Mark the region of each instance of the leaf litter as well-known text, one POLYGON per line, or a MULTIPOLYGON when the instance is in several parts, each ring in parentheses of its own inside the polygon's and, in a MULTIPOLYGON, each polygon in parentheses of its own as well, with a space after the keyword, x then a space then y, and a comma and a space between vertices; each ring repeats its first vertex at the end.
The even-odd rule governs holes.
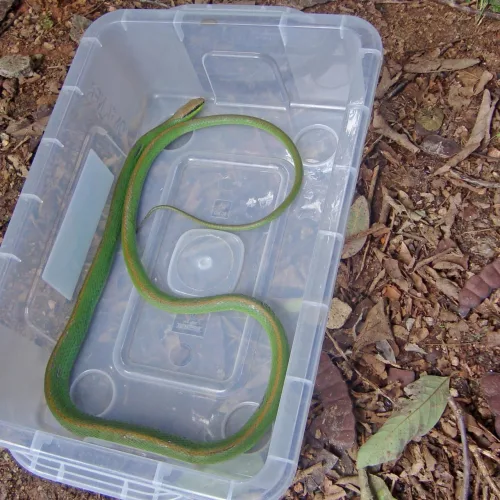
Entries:
MULTIPOLYGON (((298 480, 285 495, 290 498, 326 499, 359 497, 360 485, 356 468, 356 451, 390 418, 410 379, 431 373, 450 377, 450 391, 465 407, 468 437, 473 455, 471 489, 477 498, 494 498, 499 478, 498 460, 499 440, 495 430, 495 414, 479 382, 486 373, 499 373, 499 292, 494 289, 459 322, 460 292, 469 278, 477 275, 499 257, 500 198, 498 187, 498 159, 500 148, 500 115, 495 101, 498 96, 498 31, 486 23, 470 38, 474 20, 435 4, 356 3, 348 0, 341 5, 333 2, 309 9, 324 12, 353 13, 371 21, 383 35, 385 65, 377 92, 373 124, 368 134, 357 189, 358 197, 365 197, 368 216, 356 253, 344 258, 337 277, 335 297, 354 310, 343 325, 341 315, 328 331, 323 350, 340 372, 351 400, 357 441, 350 449, 338 449, 328 435, 336 432, 336 424, 325 425, 321 442, 308 431, 300 458, 298 480), (420 110, 442 109, 443 120, 430 136, 416 125, 420 110), (385 337, 370 343, 373 317, 367 322, 367 313, 383 299, 385 337), (442 176, 430 176, 441 167, 480 137, 473 129, 483 123, 484 136, 477 147, 442 176), (491 100, 488 112, 477 116, 486 90, 491 100), (439 258, 445 240, 455 241, 454 251, 439 258), (353 349, 359 336, 366 344, 353 355, 353 349)), ((0 54, 8 54, 20 48, 23 54, 36 55, 46 46, 45 62, 32 77, 0 80, 0 242, 61 84, 79 37, 68 34, 78 15, 86 25, 112 7, 109 2, 75 2, 62 6, 36 0, 27 4, 19 2, 12 13, 19 17, 19 23, 8 17, 9 28, 0 39, 0 54), (56 29, 42 31, 52 16, 57 23, 56 29)), ((448 410, 430 433, 408 444, 400 459, 368 469, 369 484, 375 498, 373 474, 385 483, 394 498, 444 499, 455 493, 463 476, 461 444, 454 419, 448 410)), ((4 459, 0 461, 0 495, 15 498, 18 478, 29 498, 75 498, 78 494, 21 472, 4 459)), ((314 398, 307 429, 326 408, 317 393, 314 398)), ((124 1, 121 5, 137 7, 124 1)))

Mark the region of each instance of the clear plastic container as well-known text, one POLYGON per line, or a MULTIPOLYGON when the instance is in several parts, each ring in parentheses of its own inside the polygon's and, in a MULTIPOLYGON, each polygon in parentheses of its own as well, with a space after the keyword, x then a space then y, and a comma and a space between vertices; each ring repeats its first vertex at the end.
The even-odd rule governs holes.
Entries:
MULTIPOLYGON (((24 467, 40 476, 122 499, 221 498, 278 498, 290 484, 296 468, 317 369, 327 315, 382 58, 381 38, 371 25, 356 17, 306 14, 282 7, 191 6, 165 10, 121 10, 105 15, 92 24, 83 37, 38 150, 0 251, 0 445, 7 447, 24 467), (71 311, 84 275, 94 256, 109 208, 109 195, 128 151, 139 136, 165 119, 189 99, 201 96, 207 101, 202 114, 241 113, 265 118, 285 130, 295 140, 305 163, 305 178, 299 198, 279 219, 261 229, 239 233, 207 230, 180 216, 164 211, 156 212, 139 234, 142 259, 157 285, 182 296, 200 296, 234 291, 255 296, 270 304, 283 323, 292 349, 277 420, 270 433, 252 451, 228 462, 209 466, 195 466, 104 442, 76 438, 59 426, 46 407, 43 390, 44 370, 51 351, 71 311)), ((237 313, 220 313, 203 316, 170 315, 145 304, 133 290, 120 250, 74 372, 71 394, 77 406, 93 414, 153 426, 203 442, 233 434, 257 408, 267 384, 271 362, 268 339, 257 323, 237 313)), ((141 217, 155 204, 170 203, 198 216, 222 223, 241 223, 257 219, 272 211, 288 192, 294 175, 289 156, 276 138, 245 126, 203 129, 176 141, 158 157, 150 173, 142 196, 141 217)))

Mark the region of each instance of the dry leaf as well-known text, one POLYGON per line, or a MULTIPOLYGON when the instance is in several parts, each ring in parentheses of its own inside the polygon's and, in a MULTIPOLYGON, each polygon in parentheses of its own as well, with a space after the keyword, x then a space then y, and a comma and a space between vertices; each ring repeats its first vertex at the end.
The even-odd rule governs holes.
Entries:
POLYGON ((500 438, 500 373, 491 373, 484 376, 481 380, 481 388, 492 412, 496 416, 495 423, 495 429, 497 434, 500 438))
POLYGON ((395 259, 389 258, 384 260, 384 266, 393 283, 397 285, 402 291, 408 292, 410 288, 408 283, 404 278, 400 270, 398 261, 395 259))
POLYGON ((373 123, 373 127, 377 133, 381 134, 387 137, 406 149, 415 154, 419 151, 419 148, 413 144, 411 142, 406 136, 395 131, 391 128, 379 112, 375 109, 374 114, 373 123))
POLYGON ((343 249, 342 259, 346 259, 351 257, 358 253, 365 244, 367 237, 367 235, 352 239, 358 234, 367 231, 370 225, 370 212, 367 200, 364 196, 359 196, 351 206, 346 231, 346 242, 343 249))
POLYGON ((433 472, 435 470, 437 462, 433 455, 430 452, 427 446, 423 445, 423 455, 426 465, 426 467, 429 472, 433 472))
POLYGON ((349 448, 354 444, 355 438, 355 421, 353 413, 352 404, 347 387, 340 372, 330 359, 326 353, 322 352, 321 354, 319 367, 316 379, 315 388, 323 405, 323 411, 317 416, 313 420, 310 427, 310 431, 320 442, 343 448, 349 448))
POLYGON ((387 91, 398 81, 401 76, 401 71, 399 71, 392 79, 388 68, 384 65, 383 69, 382 69, 380 81, 377 87, 375 95, 376 99, 380 99, 383 98, 387 91))
POLYGON ((480 146, 483 139, 490 124, 491 98, 489 90, 484 90, 483 97, 476 120, 475 124, 468 140, 461 152, 454 156, 442 167, 436 170, 433 175, 439 175, 448 171, 453 167, 466 158, 480 146))
POLYGON ((412 343, 408 343, 404 346, 404 350, 408 352, 414 352, 424 355, 428 354, 426 352, 426 351, 421 348, 417 345, 412 343))
POLYGON ((460 292, 458 297, 459 305, 459 312, 462 317, 466 316, 471 309, 477 307, 485 298, 489 297, 493 290, 500 287, 500 258, 496 259, 496 260, 484 267, 480 273, 469 278, 460 292))
POLYGON ((404 65, 404 71, 411 73, 427 73, 449 71, 455 71, 467 68, 475 65, 479 63, 480 59, 444 59, 440 58, 432 59, 422 58, 410 63, 404 65))
POLYGON ((382 340, 387 340, 391 342, 394 350, 395 343, 390 324, 385 312, 385 299, 380 299, 369 311, 360 333, 356 339, 353 348, 353 355, 357 354, 367 346, 382 340))
POLYGON ((412 268, 413 267, 415 263, 415 259, 414 258, 411 254, 407 246, 404 242, 401 242, 401 244, 398 252, 398 256, 399 260, 405 264, 408 268, 412 268))

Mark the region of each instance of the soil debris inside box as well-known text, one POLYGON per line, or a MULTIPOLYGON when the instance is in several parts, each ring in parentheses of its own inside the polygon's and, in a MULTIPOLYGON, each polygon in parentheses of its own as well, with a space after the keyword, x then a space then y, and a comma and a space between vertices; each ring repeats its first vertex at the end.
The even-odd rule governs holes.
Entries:
MULTIPOLYGON (((482 19, 436 2, 396 2, 391 0, 326 2, 282 0, 254 3, 289 6, 310 12, 355 15, 370 21, 381 33, 385 50, 383 67, 357 185, 357 198, 368 205, 370 221, 352 225, 363 228, 357 238, 350 234, 337 277, 335 293, 317 381, 296 476, 285 498, 331 499, 356 498, 368 483, 373 489, 398 498, 444 499, 461 495, 466 468, 470 474, 471 497, 500 499, 500 384, 492 374, 500 373, 500 293, 491 265, 500 257, 500 51, 500 21, 482 19), (355 465, 358 449, 383 426, 423 375, 449 377, 449 394, 464 411, 463 423, 449 404, 431 431, 407 444, 399 457, 359 475, 355 465), (469 460, 464 460, 461 438, 462 422, 471 448, 469 460)), ((87 22, 118 8, 163 8, 188 2, 95 1, 57 2, 52 0, 0 2, 0 55, 10 55, 0 76, 0 242, 3 237, 41 137, 87 22)), ((6 451, 0 452, 0 499, 84 499, 105 498, 47 481, 25 472, 6 451)))

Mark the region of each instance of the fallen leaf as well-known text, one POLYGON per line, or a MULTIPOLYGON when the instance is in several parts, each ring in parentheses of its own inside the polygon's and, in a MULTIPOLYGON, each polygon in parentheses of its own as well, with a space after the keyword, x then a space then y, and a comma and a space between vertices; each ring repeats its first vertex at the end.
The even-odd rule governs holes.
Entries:
POLYGON ((433 428, 440 418, 445 409, 449 395, 449 378, 425 375, 405 388, 405 392, 409 395, 411 399, 399 399, 400 409, 395 411, 380 429, 362 445, 358 452, 357 459, 357 465, 358 469, 381 464, 397 459, 403 451, 408 442, 417 437, 423 436, 433 428))
POLYGON ((489 297, 493 290, 500 287, 500 257, 483 268, 480 273, 471 277, 465 282, 464 287, 460 290, 458 298, 459 306, 459 312, 462 317, 466 316, 472 308, 477 307, 485 298, 489 297))
POLYGON ((395 500, 390 491, 388 487, 383 479, 373 474, 368 474, 371 489, 376 500, 395 500))
POLYGON ((401 242, 401 244, 398 253, 398 257, 401 262, 402 262, 409 268, 413 267, 415 263, 415 259, 414 258, 411 254, 407 246, 404 242, 401 242))
POLYGON ((435 107, 431 107, 429 108, 424 108, 418 111, 415 116, 416 123, 421 127, 422 131, 418 130, 417 132, 421 133, 421 135, 425 135, 421 132, 428 133, 433 132, 437 132, 441 127, 444 120, 444 113, 442 109, 435 107))
POLYGON ((315 384, 315 388, 323 405, 323 411, 317 416, 313 420, 310 427, 310 432, 315 436, 318 441, 342 448, 349 448, 354 444, 356 435, 355 432, 355 420, 352 407, 352 402, 346 385, 340 372, 330 359, 326 353, 322 352, 315 384))
POLYGON ((352 312, 352 308, 347 304, 343 302, 337 298, 333 298, 330 308, 328 317, 327 326, 328 329, 338 329, 343 327, 352 312))
POLYGON ((390 324, 385 311, 385 299, 380 299, 369 311, 360 333, 356 339, 353 348, 353 356, 360 352, 363 348, 371 344, 374 344, 379 341, 386 340, 390 341, 394 350, 395 343, 390 324))
POLYGON ((413 343, 408 343, 404 346, 404 350, 408 352, 414 352, 425 355, 427 354, 426 351, 421 348, 417 345, 413 343))
POLYGON ((439 175, 448 171, 466 158, 480 146, 483 139, 490 124, 491 100, 490 92, 486 89, 483 93, 483 98, 478 113, 475 124, 472 130, 469 138, 463 149, 449 160, 446 164, 435 171, 432 175, 439 175))
POLYGON ((437 462, 433 455, 430 452, 427 446, 423 445, 423 455, 426 465, 426 467, 429 472, 433 472, 435 470, 437 462))
POLYGON ((495 429, 496 433, 500 438, 500 373, 491 373, 482 377, 480 384, 481 384, 481 388, 492 413, 495 415, 495 429))
POLYGON ((394 77, 391 77, 388 67, 384 65, 381 73, 381 77, 375 93, 376 99, 382 99, 386 93, 399 79, 402 74, 400 70, 394 77))
POLYGON ((486 84, 493 79, 494 75, 488 71, 484 70, 479 80, 475 86, 474 87, 474 95, 477 95, 484 91, 486 84))
POLYGON ((396 364, 396 357, 393 349, 390 343, 386 340, 381 340, 376 343, 377 350, 381 353, 384 359, 391 363, 396 364))
POLYGON ((459 288, 451 281, 445 278, 440 277, 438 273, 428 266, 424 266, 423 268, 416 271, 420 273, 423 271, 422 277, 430 282, 441 292, 447 296, 453 299, 458 301, 459 293, 459 288))
POLYGON ((398 144, 411 152, 415 154, 419 151, 419 148, 412 143, 406 136, 395 131, 391 128, 379 112, 375 109, 374 114, 373 123, 373 127, 375 131, 394 141, 398 144))
POLYGON ((393 283, 397 285, 402 291, 408 292, 410 288, 408 282, 404 278, 399 267, 399 262, 395 259, 389 258, 384 260, 384 266, 393 283))
POLYGON ((404 387, 415 381, 415 372, 409 370, 405 370, 390 366, 392 367, 389 368, 388 379, 389 382, 400 382, 403 387, 404 387))
POLYGON ((457 435, 458 433, 456 427, 452 424, 446 421, 441 421, 441 426, 445 434, 454 439, 457 435))
POLYGON ((351 207, 347 224, 346 233, 346 240, 350 238, 350 241, 346 242, 343 249, 342 259, 346 259, 352 257, 360 251, 366 242, 367 236, 362 236, 359 238, 352 239, 352 237, 359 233, 367 231, 370 225, 370 213, 367 200, 364 196, 359 196, 354 202, 351 207))
POLYGON ((467 68, 475 65, 479 63, 480 59, 444 59, 440 58, 432 59, 421 58, 413 62, 404 65, 404 71, 411 73, 427 73, 447 71, 455 71, 467 68))

